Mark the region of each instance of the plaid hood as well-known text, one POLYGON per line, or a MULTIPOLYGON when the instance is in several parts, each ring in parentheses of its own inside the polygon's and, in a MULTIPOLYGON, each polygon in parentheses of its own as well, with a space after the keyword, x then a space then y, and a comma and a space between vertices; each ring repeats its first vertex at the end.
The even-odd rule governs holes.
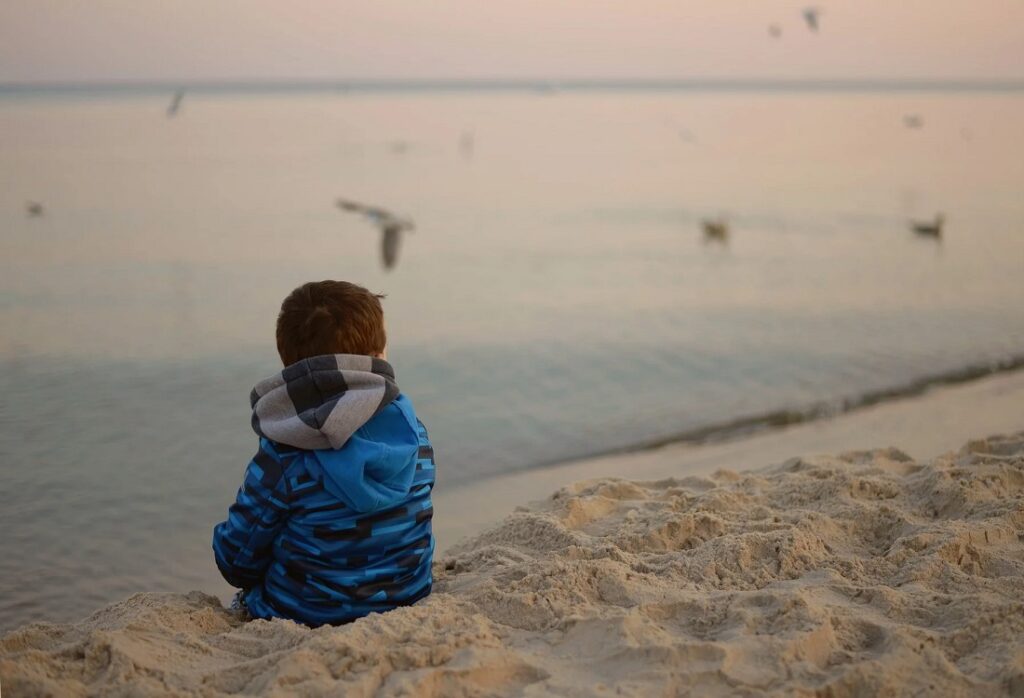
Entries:
POLYGON ((384 360, 362 355, 335 354, 311 357, 290 365, 277 374, 257 384, 251 392, 252 426, 256 433, 275 442, 306 450, 340 449, 356 431, 390 404, 400 395, 391 365, 384 360))

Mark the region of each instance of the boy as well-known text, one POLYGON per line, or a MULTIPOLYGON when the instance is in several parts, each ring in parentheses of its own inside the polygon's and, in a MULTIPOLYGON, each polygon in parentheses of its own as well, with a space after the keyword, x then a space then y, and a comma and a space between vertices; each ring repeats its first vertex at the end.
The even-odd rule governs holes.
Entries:
POLYGON ((433 548, 431 492, 434 482, 433 454, 426 430, 416 417, 411 402, 399 392, 391 366, 385 361, 386 339, 380 297, 354 284, 335 280, 303 284, 284 300, 277 322, 277 347, 285 369, 256 385, 251 394, 252 426, 260 438, 258 452, 247 467, 244 482, 226 520, 214 527, 213 544, 216 562, 227 583, 242 589, 238 598, 254 618, 285 617, 311 626, 341 623, 413 603, 430 593, 433 548))

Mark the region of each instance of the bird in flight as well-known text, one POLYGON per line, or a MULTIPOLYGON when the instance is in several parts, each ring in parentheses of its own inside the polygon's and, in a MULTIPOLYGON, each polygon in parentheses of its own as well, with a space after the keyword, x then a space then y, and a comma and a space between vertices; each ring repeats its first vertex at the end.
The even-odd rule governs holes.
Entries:
POLYGON ((819 18, 821 11, 818 7, 808 7, 803 9, 802 13, 805 21, 812 32, 817 32, 819 28, 819 18))
POLYGON ((167 108, 166 113, 169 118, 175 116, 178 112, 185 93, 184 89, 179 89, 174 94, 170 103, 167 108))
POLYGON ((383 208, 365 205, 344 199, 338 199, 336 203, 341 210, 362 215, 377 227, 381 233, 381 257, 385 269, 392 269, 397 262, 398 253, 403 233, 413 231, 415 227, 414 223, 406 218, 402 218, 383 208))

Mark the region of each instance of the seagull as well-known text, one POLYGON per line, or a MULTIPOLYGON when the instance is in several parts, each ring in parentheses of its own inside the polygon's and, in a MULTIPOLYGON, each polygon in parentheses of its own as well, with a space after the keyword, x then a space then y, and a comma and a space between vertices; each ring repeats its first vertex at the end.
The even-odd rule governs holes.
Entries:
POLYGON ((396 264, 402 233, 414 231, 415 225, 411 220, 400 218, 385 209, 361 204, 343 199, 338 199, 336 203, 339 208, 345 211, 363 215, 381 231, 381 249, 382 261, 385 269, 392 269, 396 264))
POLYGON ((804 19, 807 24, 809 29, 814 32, 817 32, 819 28, 819 21, 820 9, 816 7, 808 7, 803 9, 802 13, 804 19))
POLYGON ((923 118, 918 114, 908 114, 903 117, 903 122, 906 127, 912 129, 919 129, 923 127, 923 118))
POLYGON ((475 136, 473 130, 463 130, 460 135, 459 142, 460 151, 464 157, 469 158, 473 156, 475 148, 475 136))
POLYGON ((44 207, 40 202, 28 201, 26 204, 26 212, 29 217, 41 217, 44 212, 44 207))
POLYGON ((936 238, 941 238, 944 221, 944 214, 938 213, 933 222, 919 221, 910 221, 911 230, 918 235, 936 238))
POLYGON ((689 128, 679 123, 673 118, 666 116, 661 120, 665 127, 673 131, 680 141, 688 143, 695 143, 697 139, 695 133, 689 128))
POLYGON ((727 242, 729 231, 728 225, 723 217, 716 219, 704 219, 701 223, 705 241, 715 241, 723 243, 727 242))
POLYGON ((167 108, 166 113, 169 118, 176 116, 177 112, 178 112, 185 93, 184 89, 179 89, 174 94, 170 103, 167 108))

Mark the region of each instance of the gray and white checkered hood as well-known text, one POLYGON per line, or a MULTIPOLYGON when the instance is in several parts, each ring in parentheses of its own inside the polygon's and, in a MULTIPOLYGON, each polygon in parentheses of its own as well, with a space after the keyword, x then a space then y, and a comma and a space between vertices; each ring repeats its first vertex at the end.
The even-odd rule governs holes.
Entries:
POLYGON ((337 354, 311 357, 290 365, 277 374, 257 384, 251 393, 250 400, 253 410, 252 425, 256 433, 273 441, 307 450, 338 449, 361 427, 400 395, 392 367, 384 360, 362 355, 337 354))

